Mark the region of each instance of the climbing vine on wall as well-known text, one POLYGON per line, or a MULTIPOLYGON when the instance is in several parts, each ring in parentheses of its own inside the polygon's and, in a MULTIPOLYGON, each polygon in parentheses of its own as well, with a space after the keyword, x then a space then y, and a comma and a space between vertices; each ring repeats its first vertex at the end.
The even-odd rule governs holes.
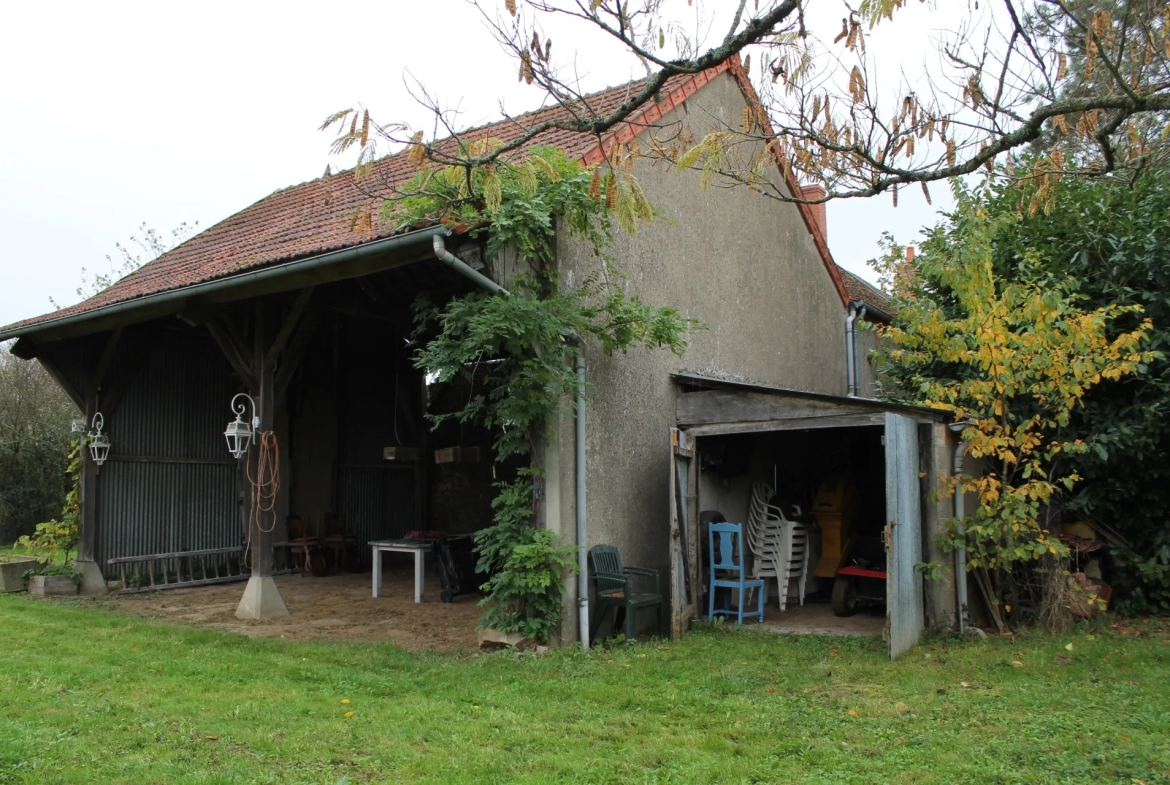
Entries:
MULTIPOLYGON (((518 459, 523 464, 514 479, 497 481, 493 525, 476 534, 480 571, 486 575, 483 625, 545 641, 560 619, 564 571, 575 569, 574 548, 559 545, 554 534, 534 527, 536 488, 542 476, 538 453, 551 427, 576 392, 575 360, 587 343, 599 344, 606 352, 664 348, 681 355, 696 324, 671 307, 653 306, 623 292, 620 273, 609 255, 614 223, 630 233, 653 219, 653 212, 629 168, 589 169, 554 147, 530 148, 522 160, 476 169, 449 167, 424 169, 401 189, 402 198, 386 203, 386 218, 405 226, 436 220, 469 227, 470 237, 484 239, 489 257, 513 250, 528 264, 527 271, 507 283, 510 294, 473 293, 438 305, 422 299, 416 304, 415 364, 445 382, 464 380, 472 391, 462 410, 430 417, 435 426, 448 419, 485 425, 497 435, 493 446, 497 463, 518 459), (595 271, 577 286, 565 286, 555 270, 557 228, 591 247, 598 261, 595 271)), ((495 143, 487 140, 475 144, 488 148, 495 143)))

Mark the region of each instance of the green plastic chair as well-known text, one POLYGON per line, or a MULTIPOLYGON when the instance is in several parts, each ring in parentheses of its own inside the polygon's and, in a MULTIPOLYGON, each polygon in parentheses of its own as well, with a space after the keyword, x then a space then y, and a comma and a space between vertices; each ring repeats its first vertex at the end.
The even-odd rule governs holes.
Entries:
POLYGON ((596 594, 595 605, 590 632, 590 641, 595 638, 603 618, 612 608, 615 612, 615 629, 617 625, 617 610, 625 613, 625 634, 628 641, 635 640, 638 610, 656 608, 659 634, 664 635, 663 599, 660 592, 658 571, 654 569, 623 567, 619 549, 609 545, 593 546, 589 553, 590 566, 596 594), (651 585, 648 593, 636 593, 634 583, 635 577, 648 579, 651 585))

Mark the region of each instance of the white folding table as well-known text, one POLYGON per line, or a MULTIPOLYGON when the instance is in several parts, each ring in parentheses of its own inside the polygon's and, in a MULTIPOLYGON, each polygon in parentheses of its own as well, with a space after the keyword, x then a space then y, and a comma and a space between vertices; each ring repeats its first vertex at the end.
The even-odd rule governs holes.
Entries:
POLYGON ((425 570, 425 553, 431 549, 434 541, 429 539, 402 539, 398 540, 370 541, 373 561, 372 592, 373 597, 379 597, 382 581, 382 553, 389 552, 412 553, 414 557, 414 594, 416 603, 421 603, 423 599, 425 570))

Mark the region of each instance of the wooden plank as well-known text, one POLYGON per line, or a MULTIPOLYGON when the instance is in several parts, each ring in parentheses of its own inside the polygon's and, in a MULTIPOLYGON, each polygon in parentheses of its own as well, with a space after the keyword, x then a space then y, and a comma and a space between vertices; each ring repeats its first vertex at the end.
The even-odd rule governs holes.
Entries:
POLYGON ((687 502, 689 506, 688 511, 686 536, 688 548, 688 554, 690 597, 692 603, 689 618, 698 619, 698 613, 702 605, 702 591, 700 559, 702 551, 701 540, 701 528, 699 524, 700 502, 699 496, 700 462, 699 441, 692 439, 693 456, 689 463, 687 502))
MULTIPOLYGON (((396 462, 389 461, 381 463, 351 463, 341 464, 338 468, 347 469, 365 469, 411 471, 415 468, 416 462, 396 462)), ((416 463, 426 463, 426 461, 419 461, 416 463)))
POLYGON ((792 398, 759 392, 722 389, 677 394, 676 399, 676 419, 679 426, 721 423, 737 423, 753 421, 763 421, 875 412, 875 407, 846 402, 826 401, 792 398))
POLYGON ((231 547, 155 554, 140 556, 108 558, 107 563, 111 565, 123 565, 138 562, 186 557, 228 554, 239 555, 244 550, 240 545, 231 547))
MULTIPOLYGON (((690 576, 690 556, 691 544, 689 540, 689 486, 688 482, 689 478, 690 459, 680 456, 676 453, 676 467, 677 475, 676 482, 678 527, 680 542, 679 550, 681 561, 680 565, 682 588, 682 595, 685 601, 689 603, 693 601, 690 576)), ((685 436, 685 432, 680 432, 680 436, 685 436)))
POLYGON ((863 414, 845 414, 832 416, 735 423, 725 423, 693 426, 686 429, 692 437, 773 431, 805 430, 868 426, 879 426, 883 424, 885 415, 882 411, 863 414))
POLYGON ((675 454, 679 434, 677 429, 671 428, 671 445, 669 465, 669 578, 671 605, 671 638, 679 638, 685 630, 685 595, 681 549, 681 534, 679 528, 677 494, 677 460, 675 454))
POLYGON ((174 456, 149 456, 112 454, 106 459, 110 462, 144 463, 153 464, 174 464, 197 465, 217 465, 234 466, 238 461, 232 458, 218 459, 193 458, 174 456))

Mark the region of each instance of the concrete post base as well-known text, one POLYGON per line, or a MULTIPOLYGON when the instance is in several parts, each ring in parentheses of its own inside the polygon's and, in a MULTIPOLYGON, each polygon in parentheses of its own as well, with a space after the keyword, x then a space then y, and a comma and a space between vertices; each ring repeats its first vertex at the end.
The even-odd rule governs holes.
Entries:
POLYGON ((288 611, 273 578, 252 576, 248 581, 242 598, 236 612, 237 618, 244 619, 260 620, 289 615, 288 611))
POLYGON ((84 561, 78 560, 75 567, 81 572, 80 587, 80 594, 88 596, 105 595, 108 591, 105 578, 95 561, 84 561))

